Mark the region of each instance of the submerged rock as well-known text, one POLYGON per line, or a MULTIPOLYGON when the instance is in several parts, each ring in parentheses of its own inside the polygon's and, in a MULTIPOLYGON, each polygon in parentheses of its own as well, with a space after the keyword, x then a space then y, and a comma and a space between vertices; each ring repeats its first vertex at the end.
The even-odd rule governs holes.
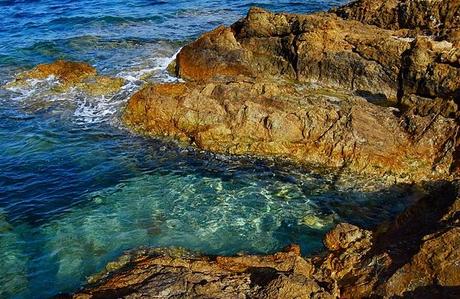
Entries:
POLYGON ((74 84, 80 82, 89 77, 94 77, 97 73, 96 69, 87 63, 79 62, 66 61, 62 60, 58 60, 54 62, 49 64, 41 64, 29 71, 27 71, 19 75, 17 79, 18 81, 32 79, 45 79, 51 76, 53 76, 60 81, 64 85, 70 84, 74 84))
POLYGON ((91 284, 74 295, 62 295, 63 297, 84 298, 135 298, 139 297, 186 298, 359 298, 375 296, 385 298, 405 297, 412 298, 457 298, 460 294, 460 267, 458 263, 460 250, 459 231, 460 195, 457 183, 438 183, 430 193, 422 198, 390 224, 379 227, 373 232, 348 224, 340 224, 326 235, 324 242, 329 251, 326 255, 307 258, 300 257, 300 249, 294 245, 272 255, 260 256, 211 257, 198 255, 185 251, 150 249, 131 252, 119 259, 118 266, 99 275, 97 280, 91 280, 91 284))
POLYGON ((124 79, 120 78, 116 78, 104 76, 96 76, 86 80, 75 85, 75 87, 83 91, 92 96, 98 96, 114 94, 120 90, 125 83, 124 79))

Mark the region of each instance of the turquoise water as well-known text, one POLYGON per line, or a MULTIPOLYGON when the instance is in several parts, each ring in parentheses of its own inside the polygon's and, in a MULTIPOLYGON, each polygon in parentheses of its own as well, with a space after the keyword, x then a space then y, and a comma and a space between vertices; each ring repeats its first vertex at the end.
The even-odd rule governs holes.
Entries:
POLYGON ((299 243, 306 255, 322 250, 321 238, 336 222, 347 221, 368 227, 389 218, 404 207, 408 192, 404 188, 378 189, 379 182, 310 167, 299 167, 285 162, 213 155, 159 140, 145 139, 128 133, 119 122, 120 111, 129 96, 147 82, 175 81, 165 73, 165 68, 179 48, 200 34, 221 24, 230 24, 245 14, 249 6, 256 5, 279 11, 306 12, 324 10, 343 1, 155 1, 132 0, 124 1, 78 1, 39 0, 35 1, 0 1, 0 85, 9 82, 19 72, 40 63, 49 62, 59 58, 90 62, 102 73, 126 78, 126 85, 114 97, 91 97, 74 90, 61 95, 52 92, 53 80, 34 82, 20 89, 0 89, 0 298, 45 298, 61 292, 76 291, 85 281, 87 276, 101 270, 105 264, 126 250, 142 246, 179 246, 209 254, 270 253, 292 243, 299 243))

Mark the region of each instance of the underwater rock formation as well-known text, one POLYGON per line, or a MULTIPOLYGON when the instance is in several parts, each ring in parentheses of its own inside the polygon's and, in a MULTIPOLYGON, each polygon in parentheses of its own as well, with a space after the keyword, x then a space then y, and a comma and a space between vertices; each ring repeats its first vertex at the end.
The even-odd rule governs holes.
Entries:
POLYGON ((309 258, 301 258, 298 246, 293 245, 273 255, 259 256, 211 257, 198 255, 179 249, 148 249, 131 252, 108 264, 107 269, 90 279, 91 284, 74 295, 61 295, 65 298, 136 298, 141 297, 186 298, 360 298, 374 296, 386 298, 456 298, 460 293, 460 232, 460 198, 458 183, 439 182, 431 192, 423 197, 391 223, 382 225, 372 232, 349 224, 340 224, 325 236, 324 243, 329 251, 326 255, 309 258))

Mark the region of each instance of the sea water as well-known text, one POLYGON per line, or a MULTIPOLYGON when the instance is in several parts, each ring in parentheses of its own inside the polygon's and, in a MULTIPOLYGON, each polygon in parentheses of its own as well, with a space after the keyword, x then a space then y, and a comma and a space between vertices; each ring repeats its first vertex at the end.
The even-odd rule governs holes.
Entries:
POLYGON ((293 1, 196 0, 188 1, 107 0, 91 1, 51 0, 5 1, 0 2, 0 85, 10 82, 16 74, 37 64, 62 59, 84 61, 94 65, 102 74, 126 78, 126 85, 113 97, 90 97, 73 90, 60 94, 49 92, 57 82, 53 78, 32 81, 20 88, 0 88, 0 298, 45 298, 61 292, 72 292, 82 286, 88 276, 103 269, 105 264, 127 250, 144 246, 179 246, 206 254, 271 253, 291 243, 299 243, 305 256, 323 250, 321 240, 325 232, 338 222, 346 221, 368 227, 390 218, 404 207, 408 192, 403 188, 376 188, 377 181, 337 173, 333 170, 321 169, 274 160, 216 155, 177 145, 168 141, 142 138, 127 131, 119 121, 120 113, 129 96, 148 82, 176 81, 164 71, 180 48, 204 32, 222 24, 230 24, 243 16, 254 4, 271 10, 303 13, 328 9, 345 1, 293 1))

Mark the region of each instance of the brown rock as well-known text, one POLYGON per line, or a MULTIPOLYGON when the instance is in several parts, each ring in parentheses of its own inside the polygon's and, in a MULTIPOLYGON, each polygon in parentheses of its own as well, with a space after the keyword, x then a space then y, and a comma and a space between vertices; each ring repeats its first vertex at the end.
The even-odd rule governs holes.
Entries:
MULTIPOLYGON (((275 78, 279 77, 343 88, 355 92, 372 100, 382 98, 395 103, 408 102, 404 99, 412 94, 430 98, 442 97, 448 100, 456 100, 460 99, 459 66, 459 46, 447 41, 435 41, 426 37, 418 37, 403 30, 393 31, 366 25, 353 21, 340 19, 331 14, 297 15, 280 13, 274 14, 259 8, 252 8, 246 17, 228 28, 220 27, 213 31, 205 34, 195 42, 188 45, 179 53, 176 66, 177 74, 187 80, 241 80, 245 78, 275 78)), ((387 1, 383 5, 364 1, 369 8, 362 10, 367 12, 382 9, 387 9, 393 12, 395 5, 401 5, 398 1, 387 1)), ((443 7, 441 15, 447 14, 449 4, 442 2, 443 7)), ((430 5, 441 6, 440 2, 432 1, 430 5)), ((399 25, 394 28, 390 26, 381 26, 390 29, 398 29, 399 25)), ((457 28, 450 23, 445 28, 457 28)), ((409 1, 408 5, 412 7, 414 1, 409 1)))
POLYGON ((150 297, 173 298, 356 298, 378 297, 387 298, 407 297, 412 298, 457 298, 460 293, 459 259, 460 249, 460 196, 458 183, 441 182, 428 187, 430 191, 388 225, 371 232, 349 224, 340 224, 326 235, 324 242, 331 251, 327 254, 308 259, 298 256, 298 247, 293 245, 282 252, 264 256, 211 257, 201 256, 179 249, 152 249, 136 251, 123 256, 117 261, 108 265, 106 271, 96 276, 86 288, 75 294, 72 298, 127 298, 150 297))
POLYGON ((355 248, 361 248, 370 247, 372 243, 371 239, 373 234, 369 231, 363 230, 353 225, 344 223, 338 225, 331 231, 326 234, 324 241, 325 247, 331 251, 344 250, 348 249, 353 246, 355 248))
POLYGON ((449 142, 456 139, 457 125, 454 120, 438 115, 434 120, 431 115, 415 115, 412 111, 401 119, 397 118, 390 109, 370 104, 365 100, 345 92, 332 91, 325 89, 313 89, 309 86, 264 82, 240 82, 236 83, 216 83, 200 84, 192 83, 151 85, 138 92, 130 99, 123 116, 124 122, 136 131, 151 135, 172 137, 210 151, 231 154, 251 154, 287 157, 301 162, 316 163, 336 167, 346 167, 363 173, 385 175, 397 180, 416 180, 448 176, 454 160, 454 149, 449 142))
POLYGON ((402 53, 410 47, 410 41, 398 38, 393 32, 363 25, 357 22, 345 21, 330 14, 308 15, 274 14, 258 8, 251 8, 247 17, 234 24, 231 28, 220 27, 213 31, 205 34, 195 42, 183 48, 178 56, 176 68, 178 76, 191 80, 228 80, 228 78, 247 77, 263 77, 268 78, 281 76, 306 82, 320 82, 324 84, 377 95, 383 95, 390 99, 396 99, 398 87, 397 83, 402 53))
POLYGON ((460 27, 460 1, 456 0, 425 0, 421 1, 415 0, 359 0, 345 6, 332 11, 344 18, 356 20, 366 24, 375 25, 381 28, 392 29, 410 29, 416 32, 421 32, 425 34, 453 37, 452 32, 460 27))
POLYGON ((297 271, 297 260, 307 263, 304 259, 291 252, 281 252, 273 255, 263 256, 223 257, 212 258, 186 255, 181 257, 170 257, 168 250, 160 254, 158 250, 144 251, 135 252, 119 260, 131 260, 130 264, 113 272, 109 272, 99 277, 99 281, 95 282, 91 287, 73 296, 73 298, 97 298, 101 297, 110 298, 118 297, 131 298, 145 297, 182 298, 295 298, 313 295, 317 298, 333 298, 331 294, 318 285, 315 281, 306 278, 307 273, 297 271))
MULTIPOLYGON (((133 130, 150 135, 171 137, 214 152, 234 154, 254 154, 286 157, 299 161, 352 169, 363 173, 390 177, 397 181, 413 181, 451 179, 459 176, 459 50, 457 41, 459 1, 428 0, 424 1, 372 1, 362 0, 331 13, 309 15, 273 14, 258 8, 251 9, 247 16, 230 27, 220 27, 187 46, 179 53, 176 64, 176 73, 190 82, 175 84, 149 85, 131 98, 122 118, 133 130), (430 38, 419 33, 436 35, 430 38), (388 103, 401 109, 389 108, 388 103)), ((94 286, 81 293, 90 296, 137 296, 243 298, 341 297, 345 298, 382 297, 454 297, 459 295, 460 210, 458 182, 440 182, 429 186, 429 193, 421 196, 414 205, 391 222, 371 232, 349 224, 340 224, 325 236, 324 243, 330 252, 307 260, 299 256, 299 249, 295 247, 267 256, 207 257, 174 257, 144 253, 127 267, 105 276, 94 286)))
POLYGON ((42 64, 37 66, 33 69, 29 71, 23 73, 19 76, 19 80, 30 79, 45 79, 50 76, 54 76, 64 84, 72 84, 80 82, 89 77, 95 76, 97 73, 95 68, 90 65, 86 63, 80 62, 75 62, 60 60, 54 62, 49 64, 42 64))
MULTIPOLYGON (((390 175, 398 180, 415 180, 439 178, 458 175, 459 169, 458 154, 460 146, 458 130, 460 87, 459 48, 447 41, 435 41, 426 37, 407 38, 407 32, 387 30, 340 18, 333 14, 300 15, 279 13, 274 14, 259 8, 252 8, 247 16, 230 27, 220 27, 182 49, 178 56, 176 67, 178 75, 195 82, 176 85, 159 85, 146 88, 135 95, 127 106, 124 119, 135 130, 150 135, 172 137, 211 151, 233 154, 254 154, 286 157, 302 162, 313 162, 335 167, 346 167, 359 172, 390 175), (362 98, 382 106, 397 106, 401 110, 397 117, 392 111, 364 102, 362 98), (302 83, 324 86, 312 89, 302 83)), ((385 6, 371 5, 369 9, 389 9, 399 1, 389 1, 385 6)))
POLYGON ((397 270, 381 287, 383 292, 390 296, 402 296, 415 291, 420 288, 435 285, 446 287, 460 287, 460 227, 454 227, 444 232, 441 231, 434 234, 425 236, 419 251, 411 258, 409 262, 397 270))
POLYGON ((410 94, 414 94, 432 99, 437 97, 449 100, 453 100, 460 105, 460 69, 456 53, 460 50, 459 48, 454 48, 451 43, 445 41, 441 42, 436 42, 424 37, 419 37, 413 43, 412 47, 403 58, 405 67, 401 73, 402 91, 405 97, 410 94))
POLYGON ((251 54, 243 49, 235 38, 231 29, 222 26, 212 31, 205 34, 192 44, 184 47, 177 56, 176 63, 177 74, 184 79, 205 80, 215 77, 223 78, 230 77, 234 77, 240 75, 252 75, 251 70, 245 66, 250 64, 249 57, 246 57, 251 54), (200 53, 196 53, 196 48, 200 48, 200 53))
POLYGON ((53 75, 58 81, 58 85, 54 87, 53 92, 66 92, 71 88, 75 88, 88 94, 93 96, 112 95, 119 91, 125 82, 122 78, 116 78, 98 75, 96 69, 87 63, 58 60, 49 64, 41 64, 29 71, 24 72, 17 76, 15 81, 8 83, 6 87, 14 87, 26 85, 27 80, 34 79, 38 79, 43 80, 53 75))

